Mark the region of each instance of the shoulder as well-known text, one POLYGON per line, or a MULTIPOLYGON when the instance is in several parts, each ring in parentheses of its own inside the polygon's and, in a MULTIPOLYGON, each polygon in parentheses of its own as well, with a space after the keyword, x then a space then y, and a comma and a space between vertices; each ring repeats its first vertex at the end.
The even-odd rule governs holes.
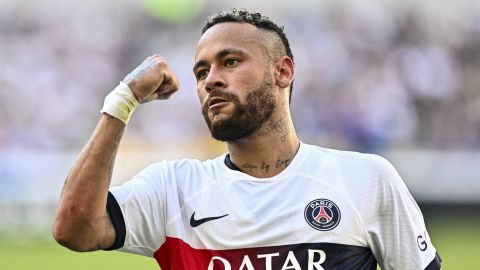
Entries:
POLYGON ((153 164, 146 168, 145 170, 151 172, 152 177, 153 180, 162 182, 166 185, 182 186, 187 185, 195 186, 201 183, 206 184, 206 182, 213 179, 220 169, 223 161, 224 155, 219 156, 219 157, 202 161, 198 159, 191 159, 187 158, 179 159, 167 160, 153 164))
POLYGON ((112 191, 123 190, 129 194, 133 191, 137 191, 150 192, 158 194, 162 194, 167 191, 174 195, 178 190, 182 190, 186 188, 191 189, 200 189, 208 185, 214 178, 213 176, 217 173, 221 156, 211 160, 201 161, 197 159, 180 159, 164 160, 147 166, 130 180, 125 182, 121 186, 112 187, 112 191))
POLYGON ((380 189, 384 189, 388 186, 393 186, 404 185, 394 166, 385 158, 379 155, 332 149, 310 145, 306 145, 309 149, 308 160, 308 165, 309 170, 320 171, 320 175, 327 175, 326 179, 335 179, 335 185, 345 185, 346 189, 362 190, 370 192, 380 189))
POLYGON ((177 174, 180 173, 194 173, 192 174, 201 173, 211 173, 217 169, 223 162, 225 154, 212 159, 208 159, 203 161, 196 159, 189 159, 187 158, 168 161, 169 167, 174 170, 177 174))
POLYGON ((310 160, 315 160, 319 162, 329 162, 344 166, 359 168, 365 171, 380 173, 387 172, 393 169, 394 171, 393 165, 385 158, 379 155, 375 154, 363 153, 351 151, 340 150, 327 148, 323 148, 318 146, 305 144, 310 150, 310 160))

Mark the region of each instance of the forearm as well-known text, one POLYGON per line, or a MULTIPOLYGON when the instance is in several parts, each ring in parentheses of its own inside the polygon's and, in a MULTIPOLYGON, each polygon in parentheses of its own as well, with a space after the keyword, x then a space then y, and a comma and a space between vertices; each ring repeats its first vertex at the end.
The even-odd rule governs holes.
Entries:
POLYGON ((106 201, 116 154, 125 126, 122 122, 104 113, 90 139, 83 149, 73 166, 64 185, 54 225, 54 237, 62 244, 76 250, 93 250, 108 247, 110 240, 114 240, 114 237, 108 237, 104 234, 111 233, 106 215, 106 201))
POLYGON ((95 130, 90 139, 83 149, 73 166, 68 176, 63 189, 53 227, 54 238, 61 244, 73 250, 82 251, 88 251, 108 248, 112 246, 115 240, 116 233, 106 210, 107 197, 115 159, 119 144, 125 128, 134 110, 139 104, 156 99, 168 99, 178 88, 178 81, 163 58, 156 54, 149 57, 126 77, 112 92, 106 96, 102 110, 103 114, 95 130))

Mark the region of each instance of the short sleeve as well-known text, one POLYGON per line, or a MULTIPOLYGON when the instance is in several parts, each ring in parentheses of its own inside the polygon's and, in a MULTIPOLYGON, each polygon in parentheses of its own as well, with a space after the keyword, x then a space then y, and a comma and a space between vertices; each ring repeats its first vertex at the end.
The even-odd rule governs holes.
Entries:
POLYGON ((423 269, 436 270, 440 269, 440 259, 437 254, 435 248, 432 244, 425 226, 424 220, 421 211, 401 178, 395 169, 387 160, 380 158, 379 164, 375 165, 376 184, 377 188, 375 194, 372 194, 371 208, 375 210, 369 211, 371 214, 366 216, 364 222, 366 227, 368 240, 370 246, 380 266, 384 270, 399 270, 403 269, 408 270, 423 269))
POLYGON ((114 197, 121 211, 125 225, 125 240, 123 246, 118 250, 126 252, 138 254, 152 257, 154 253, 165 240, 165 199, 164 188, 165 180, 162 173, 162 167, 166 166, 166 163, 159 163, 149 166, 129 181, 117 187, 110 188, 110 192, 114 197))

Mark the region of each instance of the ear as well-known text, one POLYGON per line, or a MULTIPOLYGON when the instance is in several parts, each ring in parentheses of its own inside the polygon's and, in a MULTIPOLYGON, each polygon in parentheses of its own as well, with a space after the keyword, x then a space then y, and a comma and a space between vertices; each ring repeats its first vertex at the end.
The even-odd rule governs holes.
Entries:
POLYGON ((277 85, 281 88, 286 88, 290 86, 294 78, 294 64, 291 58, 286 56, 279 60, 275 66, 275 77, 277 85))

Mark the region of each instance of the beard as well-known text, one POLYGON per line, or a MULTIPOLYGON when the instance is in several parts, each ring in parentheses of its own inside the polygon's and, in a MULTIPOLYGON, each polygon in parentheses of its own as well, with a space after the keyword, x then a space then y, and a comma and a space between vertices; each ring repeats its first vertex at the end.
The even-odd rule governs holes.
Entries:
POLYGON ((236 141, 250 135, 262 127, 262 125, 270 119, 276 107, 275 96, 272 84, 272 80, 270 74, 265 74, 263 81, 256 89, 247 95, 245 104, 242 104, 237 96, 231 93, 227 93, 219 91, 212 90, 209 98, 202 107, 202 113, 213 138, 220 141, 236 141), (234 107, 230 117, 213 122, 208 116, 208 104, 211 97, 222 97, 233 103, 234 107))

